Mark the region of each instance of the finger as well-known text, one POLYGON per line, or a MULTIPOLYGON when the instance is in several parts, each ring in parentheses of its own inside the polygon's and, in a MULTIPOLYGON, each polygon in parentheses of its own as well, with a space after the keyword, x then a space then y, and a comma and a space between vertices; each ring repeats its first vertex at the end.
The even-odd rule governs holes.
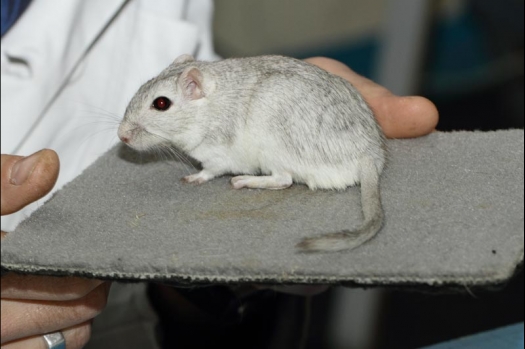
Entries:
POLYGON ((334 74, 341 76, 350 82, 358 89, 373 111, 386 136, 390 138, 403 138, 418 137, 432 132, 435 128, 439 119, 439 114, 434 104, 429 100, 423 97, 418 96, 400 97, 393 94, 387 89, 356 73, 343 63, 330 59, 322 57, 316 57, 305 60, 316 65, 334 74))
MULTIPOLYGON (((66 348, 69 349, 79 349, 84 347, 89 340, 91 333, 91 321, 88 321, 81 324, 65 329, 61 330, 65 340, 66 348)), ((17 340, 2 345, 2 349, 48 349, 47 345, 42 335, 39 335, 17 340)))
POLYGON ((3 276, 0 285, 2 299, 37 300, 56 301, 63 301, 79 299, 85 296, 94 289, 103 283, 103 281, 90 279, 86 279, 74 277, 59 277, 28 275, 23 275, 14 273, 10 273, 3 276))
POLYGON ((1 339, 2 343, 42 334, 54 332, 59 330, 83 323, 97 316, 102 310, 106 304, 109 287, 106 283, 98 287, 86 296, 78 300, 62 302, 56 302, 1 300, 1 339))
POLYGON ((433 103, 424 97, 414 96, 401 97, 393 95, 390 95, 374 99, 369 103, 380 124, 387 138, 411 138, 423 136, 435 131, 439 118, 437 109, 433 103))
POLYGON ((1 215, 9 214, 17 211, 44 196, 52 189, 57 179, 59 171, 59 160, 57 154, 51 150, 44 149, 27 157, 23 157, 3 154, 1 156, 1 215))

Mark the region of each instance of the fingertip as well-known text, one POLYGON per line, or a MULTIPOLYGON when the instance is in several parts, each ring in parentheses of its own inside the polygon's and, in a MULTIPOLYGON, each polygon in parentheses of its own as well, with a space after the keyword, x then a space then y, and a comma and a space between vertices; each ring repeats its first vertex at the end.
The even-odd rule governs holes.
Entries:
POLYGON ((60 163, 58 155, 56 152, 50 149, 44 149, 39 151, 39 159, 38 163, 35 167, 32 174, 29 179, 31 184, 35 184, 41 191, 41 196, 46 195, 52 188, 56 182, 58 178, 60 167, 60 163))
POLYGON ((439 113, 437 108, 433 102, 426 98, 421 96, 417 96, 411 98, 415 101, 413 101, 412 109, 412 114, 417 121, 417 128, 414 136, 420 136, 428 134, 435 130, 439 121, 439 113))
POLYGON ((428 109, 431 110, 427 118, 428 130, 431 132, 435 131, 439 122, 439 112, 435 104, 429 100, 425 98, 425 100, 429 105, 428 109))
POLYGON ((27 202, 24 206, 47 195, 53 188, 58 178, 60 167, 60 163, 59 158, 56 152, 50 149, 44 149, 37 152, 38 156, 38 161, 29 177, 24 185, 23 195, 26 194, 25 201, 27 202))
POLYGON ((16 212, 31 203, 41 198, 51 191, 58 178, 60 164, 58 156, 55 151, 48 149, 44 149, 26 157, 2 154, 1 189, 2 189, 1 202, 1 214, 4 215, 16 212))
POLYGON ((413 138, 423 136, 432 133, 435 129, 439 120, 439 115, 436 106, 427 98, 419 96, 414 96, 400 97, 392 95, 382 99, 382 109, 376 114, 385 134, 389 138, 413 138))

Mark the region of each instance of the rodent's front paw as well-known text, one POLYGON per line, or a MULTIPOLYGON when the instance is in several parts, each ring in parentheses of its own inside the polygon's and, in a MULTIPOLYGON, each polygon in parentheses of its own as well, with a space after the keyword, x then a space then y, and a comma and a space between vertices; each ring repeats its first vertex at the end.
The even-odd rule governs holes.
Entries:
POLYGON ((231 178, 230 182, 233 188, 236 189, 240 189, 248 186, 249 179, 254 176, 237 176, 232 178, 231 178))
POLYGON ((182 178, 181 177, 181 182, 186 183, 197 185, 203 184, 204 183, 208 181, 207 179, 200 176, 200 173, 196 173, 198 174, 189 175, 182 178))

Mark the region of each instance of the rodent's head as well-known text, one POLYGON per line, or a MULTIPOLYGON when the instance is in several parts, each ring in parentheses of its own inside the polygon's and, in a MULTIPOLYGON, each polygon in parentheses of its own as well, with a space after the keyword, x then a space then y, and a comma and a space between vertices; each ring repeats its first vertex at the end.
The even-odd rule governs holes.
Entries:
POLYGON ((196 65, 192 56, 184 55, 179 57, 167 68, 156 77, 142 85, 130 102, 118 130, 118 136, 125 143, 136 150, 147 150, 169 144, 174 144, 184 149, 192 146, 192 143, 200 141, 199 132, 202 121, 198 117, 200 108, 207 103, 207 97, 213 90, 214 85, 211 81, 205 82, 202 71, 196 65))

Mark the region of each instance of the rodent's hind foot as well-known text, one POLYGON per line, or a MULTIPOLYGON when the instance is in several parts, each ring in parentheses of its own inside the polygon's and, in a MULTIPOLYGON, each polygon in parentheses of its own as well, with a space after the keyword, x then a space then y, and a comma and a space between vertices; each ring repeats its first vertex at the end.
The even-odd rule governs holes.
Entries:
POLYGON ((181 177, 181 182, 193 184, 197 185, 202 184, 206 182, 215 177, 215 176, 208 172, 204 170, 201 171, 201 172, 183 177, 182 179, 181 177))
POLYGON ((246 175, 233 177, 230 181, 234 189, 248 188, 271 189, 275 190, 288 188, 292 185, 293 181, 291 175, 287 173, 280 174, 273 174, 270 176, 254 176, 246 175))

